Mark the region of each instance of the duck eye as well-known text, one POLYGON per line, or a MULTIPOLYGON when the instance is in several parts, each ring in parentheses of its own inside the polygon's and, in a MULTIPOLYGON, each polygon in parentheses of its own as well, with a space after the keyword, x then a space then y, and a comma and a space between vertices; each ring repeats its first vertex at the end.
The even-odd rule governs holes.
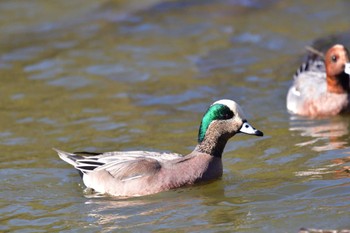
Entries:
POLYGON ((331 57, 331 61, 334 63, 338 62, 337 61, 337 57, 338 56, 334 55, 331 57))
POLYGON ((227 112, 223 114, 223 119, 229 119, 233 117, 234 115, 231 111, 229 112, 227 112))

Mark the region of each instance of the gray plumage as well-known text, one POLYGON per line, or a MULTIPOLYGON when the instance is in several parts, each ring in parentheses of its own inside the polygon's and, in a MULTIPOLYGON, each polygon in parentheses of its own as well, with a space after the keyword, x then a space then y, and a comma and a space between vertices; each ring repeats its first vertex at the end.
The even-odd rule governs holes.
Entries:
POLYGON ((292 113, 305 116, 315 117, 336 115, 350 110, 349 91, 350 93, 349 82, 349 75, 350 71, 349 54, 346 48, 341 45, 335 45, 329 49, 325 55, 324 60, 314 59, 308 59, 306 63, 302 64, 301 66, 294 75, 294 81, 288 92, 286 100, 286 108, 292 113))

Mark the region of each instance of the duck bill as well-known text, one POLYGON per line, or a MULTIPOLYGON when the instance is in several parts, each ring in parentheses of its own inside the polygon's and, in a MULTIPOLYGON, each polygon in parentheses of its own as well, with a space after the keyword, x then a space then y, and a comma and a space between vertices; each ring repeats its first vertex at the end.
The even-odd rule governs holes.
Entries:
POLYGON ((350 75, 350 63, 348 62, 349 63, 345 63, 345 67, 344 72, 349 75, 350 75))
POLYGON ((240 132, 246 134, 259 136, 263 136, 263 132, 260 131, 251 126, 247 121, 244 121, 244 122, 239 131, 240 132))

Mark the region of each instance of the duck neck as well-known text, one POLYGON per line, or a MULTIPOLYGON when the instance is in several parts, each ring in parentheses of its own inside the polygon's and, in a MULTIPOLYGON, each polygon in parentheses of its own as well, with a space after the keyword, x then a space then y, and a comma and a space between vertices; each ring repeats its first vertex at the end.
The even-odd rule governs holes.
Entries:
POLYGON ((329 92, 339 94, 348 93, 350 92, 349 81, 349 75, 344 72, 341 73, 341 74, 334 76, 327 76, 327 88, 329 92))
POLYGON ((197 152, 208 154, 215 157, 221 158, 225 147, 227 142, 232 135, 224 134, 219 135, 217 134, 208 134, 210 135, 206 135, 202 141, 198 143, 198 144, 195 149, 196 153, 197 152))

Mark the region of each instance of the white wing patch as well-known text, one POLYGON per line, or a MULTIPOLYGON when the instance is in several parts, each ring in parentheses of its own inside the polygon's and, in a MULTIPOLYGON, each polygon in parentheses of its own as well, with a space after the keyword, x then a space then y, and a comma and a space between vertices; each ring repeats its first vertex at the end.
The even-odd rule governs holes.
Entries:
POLYGON ((146 174, 147 170, 142 171, 142 168, 139 173, 131 168, 138 166, 139 163, 146 162, 148 166, 149 164, 153 169, 157 169, 158 165, 164 161, 172 160, 182 158, 182 155, 174 153, 149 152, 147 151, 130 151, 128 152, 108 152, 98 155, 82 157, 74 162, 76 162, 75 168, 86 174, 90 172, 95 171, 105 170, 109 172, 112 176, 117 177, 124 181, 125 180, 130 180, 139 178, 146 174), (131 176, 127 175, 127 170, 130 170, 130 175, 131 176))

